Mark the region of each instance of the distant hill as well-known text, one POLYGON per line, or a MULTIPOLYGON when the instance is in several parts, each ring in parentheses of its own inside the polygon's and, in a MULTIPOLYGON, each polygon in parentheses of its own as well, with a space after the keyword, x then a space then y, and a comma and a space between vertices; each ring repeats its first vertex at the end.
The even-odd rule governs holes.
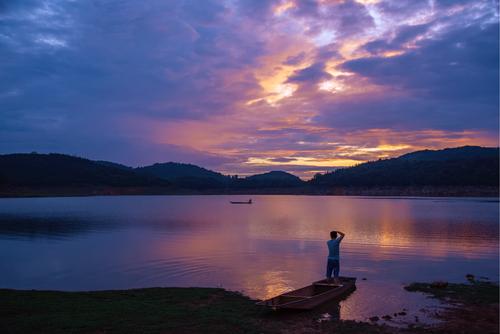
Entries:
POLYGON ((364 163, 354 167, 339 169, 330 173, 316 175, 309 183, 315 186, 360 186, 364 187, 379 186, 498 186, 499 180, 499 148, 486 148, 471 146, 462 147, 439 150, 427 150, 414 152, 395 158, 364 163))
POLYGON ((104 186, 117 187, 147 187, 155 185, 168 185, 168 182, 149 176, 140 175, 132 170, 127 170, 108 165, 82 158, 59 154, 16 154, 0 155, 0 186, 52 187, 104 186))
POLYGON ((267 173, 255 175, 240 179, 234 180, 234 186, 238 187, 253 188, 281 188, 296 187, 301 186, 305 184, 301 179, 296 176, 286 172, 280 171, 272 171, 267 173))
POLYGON ((165 163, 156 163, 150 166, 136 168, 135 170, 142 175, 147 175, 157 177, 170 182, 178 186, 188 188, 198 188, 202 189, 227 187, 230 183, 231 179, 227 176, 221 174, 195 165, 171 162, 165 163))
POLYGON ((227 177, 219 173, 194 165, 190 164, 179 163, 173 162, 169 162, 165 163, 156 163, 152 165, 143 167, 136 168, 136 171, 146 174, 153 175, 160 178, 168 180, 173 181, 180 178, 191 177, 207 178, 220 179, 226 179, 227 177))
POLYGON ((476 146, 462 146, 464 147, 452 148, 448 148, 440 150, 423 150, 410 153, 400 156, 399 159, 414 161, 443 161, 462 160, 481 159, 498 158, 499 154, 499 148, 488 148, 476 146))
POLYGON ((273 171, 241 178, 234 176, 228 176, 194 165, 170 162, 135 168, 107 161, 97 161, 61 154, 14 154, 0 155, 0 196, 33 196, 119 194, 192 194, 196 193, 223 194, 241 193, 250 194, 328 194, 353 195, 366 194, 385 195, 390 194, 409 195, 413 194, 427 196, 497 196, 499 180, 499 149, 467 146, 440 150, 426 150, 406 154, 396 158, 367 162, 354 167, 339 169, 329 173, 316 175, 312 180, 305 182, 293 175, 283 171, 273 171))
POLYGON ((98 161, 94 161, 97 163, 105 166, 117 168, 119 169, 132 171, 134 168, 121 164, 108 161, 96 160, 98 161))
POLYGON ((166 163, 158 163, 150 166, 142 167, 136 169, 139 173, 152 176, 158 177, 168 181, 181 188, 198 189, 216 189, 224 188, 228 189, 255 188, 283 188, 300 186, 305 183, 299 178, 291 174, 281 171, 272 171, 267 173, 254 175, 243 178, 230 177, 195 165, 170 162, 166 163))

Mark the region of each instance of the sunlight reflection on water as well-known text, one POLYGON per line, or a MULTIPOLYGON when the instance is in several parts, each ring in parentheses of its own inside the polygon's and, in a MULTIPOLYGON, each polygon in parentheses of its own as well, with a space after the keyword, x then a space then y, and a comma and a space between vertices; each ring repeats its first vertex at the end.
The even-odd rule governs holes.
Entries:
POLYGON ((418 294, 404 292, 402 286, 413 281, 445 280, 462 282, 468 272, 498 281, 498 203, 497 199, 387 198, 281 196, 253 196, 254 205, 229 205, 230 198, 246 200, 248 196, 122 196, 112 197, 0 199, 0 288, 85 290, 159 286, 219 286, 243 292, 254 298, 267 298, 308 284, 321 278, 324 273, 327 240, 330 230, 337 229, 347 233, 341 248, 341 273, 358 277, 358 289, 340 304, 340 318, 364 320, 370 316, 398 312, 404 308, 410 310, 408 317, 413 317, 423 304, 437 304, 418 294))

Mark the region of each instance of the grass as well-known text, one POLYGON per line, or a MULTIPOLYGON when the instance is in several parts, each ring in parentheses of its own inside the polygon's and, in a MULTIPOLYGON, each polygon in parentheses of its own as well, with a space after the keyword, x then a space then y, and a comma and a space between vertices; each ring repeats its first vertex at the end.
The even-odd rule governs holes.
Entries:
POLYGON ((145 289, 84 292, 30 291, 0 289, 0 334, 21 333, 160 333, 236 333, 313 333, 334 332, 347 334, 362 333, 370 334, 387 333, 386 329, 366 323, 351 321, 337 321, 319 324, 316 319, 320 314, 303 312, 284 313, 267 311, 255 305, 255 301, 238 293, 221 289, 203 288, 151 288, 145 289))
POLYGON ((221 289, 189 288, 152 288, 145 289, 117 291, 76 292, 34 291, 0 290, 0 333, 173 333, 261 333, 258 318, 259 309, 255 306, 253 301, 239 294, 221 289))
POLYGON ((448 283, 446 287, 438 288, 429 283, 413 283, 405 287, 407 291, 427 293, 438 299, 447 300, 467 304, 482 305, 498 303, 499 301, 499 286, 496 284, 488 282, 474 281, 470 283, 462 284, 448 283))
POLYGON ((441 318, 446 321, 437 327, 431 328, 394 328, 353 321, 333 321, 318 323, 317 319, 322 311, 281 313, 268 312, 256 306, 254 301, 238 293, 221 289, 205 288, 157 288, 84 292, 30 291, 0 289, 0 334, 24 333, 157 333, 210 333, 338 333, 392 334, 451 333, 459 332, 468 333, 498 333, 498 285, 484 282, 475 282, 471 284, 450 284, 442 288, 437 288, 428 283, 414 283, 406 287, 407 290, 426 293, 449 302, 460 302, 462 306, 445 312, 441 318))
POLYGON ((450 283, 445 286, 441 284, 413 283, 405 288, 409 291, 415 291, 430 294, 432 297, 440 299, 454 306, 444 308, 437 316, 444 322, 437 327, 438 333, 462 333, 466 334, 489 333, 495 334, 499 333, 499 285, 485 281, 476 281, 472 278, 468 278, 469 283, 463 284, 454 284, 450 283))

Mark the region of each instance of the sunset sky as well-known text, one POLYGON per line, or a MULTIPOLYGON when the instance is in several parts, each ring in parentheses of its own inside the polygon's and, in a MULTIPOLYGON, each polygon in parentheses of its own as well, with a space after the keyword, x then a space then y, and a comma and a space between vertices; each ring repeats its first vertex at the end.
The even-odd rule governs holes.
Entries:
POLYGON ((57 152, 123 163, 133 166, 170 161, 193 163, 225 173, 242 175, 272 170, 285 170, 305 178, 330 169, 426 148, 439 148, 469 145, 498 146, 499 98, 499 22, 498 1, 404 0, 381 1, 375 0, 240 1, 96 0, 0 0, 0 153, 27 152, 57 152))

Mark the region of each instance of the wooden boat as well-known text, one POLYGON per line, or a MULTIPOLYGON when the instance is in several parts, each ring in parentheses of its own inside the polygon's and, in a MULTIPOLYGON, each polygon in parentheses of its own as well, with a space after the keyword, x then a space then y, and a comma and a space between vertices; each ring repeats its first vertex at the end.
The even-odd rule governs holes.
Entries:
POLYGON ((355 286, 356 278, 352 277, 340 277, 340 284, 329 283, 325 280, 318 281, 308 286, 276 296, 270 299, 258 302, 257 304, 269 307, 275 310, 282 309, 288 309, 309 310, 329 301, 339 300, 346 296, 350 293, 355 290, 355 286))
POLYGON ((231 204, 252 204, 252 200, 250 199, 247 201, 230 201, 231 204))

